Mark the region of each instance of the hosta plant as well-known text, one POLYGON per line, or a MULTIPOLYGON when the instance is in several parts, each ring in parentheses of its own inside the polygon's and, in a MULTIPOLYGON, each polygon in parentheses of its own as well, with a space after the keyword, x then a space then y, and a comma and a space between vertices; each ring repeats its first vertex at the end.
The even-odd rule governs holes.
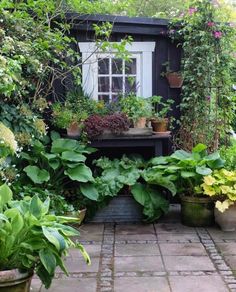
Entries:
POLYGON ((3 184, 0 188, 0 271, 15 269, 30 271, 35 271, 47 289, 49 287, 54 276, 56 268, 60 267, 63 272, 67 274, 67 271, 63 261, 65 255, 67 255, 69 247, 74 247, 78 248, 87 262, 90 263, 90 259, 83 246, 79 243, 74 243, 70 237, 79 235, 78 231, 63 223, 73 222, 78 219, 56 216, 48 213, 49 210, 50 200, 41 201, 37 195, 33 196, 32 198, 26 197, 22 200, 12 201, 12 192, 7 185, 3 184))
POLYGON ((236 202, 236 171, 229 171, 225 169, 220 169, 222 170, 216 170, 210 175, 204 177, 204 182, 201 186, 204 193, 205 194, 209 196, 215 196, 217 199, 215 206, 220 212, 223 212, 236 202))

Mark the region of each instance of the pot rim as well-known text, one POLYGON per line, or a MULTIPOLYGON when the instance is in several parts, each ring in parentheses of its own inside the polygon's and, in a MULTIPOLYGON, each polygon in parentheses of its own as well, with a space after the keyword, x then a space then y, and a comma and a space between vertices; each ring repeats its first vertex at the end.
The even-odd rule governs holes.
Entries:
POLYGON ((215 200, 214 198, 206 196, 207 197, 199 197, 193 196, 189 196, 185 194, 184 194, 180 195, 180 197, 181 201, 193 203, 203 203, 214 202, 215 200))
POLYGON ((18 269, 9 269, 11 270, 6 270, 0 271, 0 287, 4 287, 7 283, 10 286, 12 286, 25 281, 29 279, 33 276, 33 270, 26 270, 22 271, 18 269))

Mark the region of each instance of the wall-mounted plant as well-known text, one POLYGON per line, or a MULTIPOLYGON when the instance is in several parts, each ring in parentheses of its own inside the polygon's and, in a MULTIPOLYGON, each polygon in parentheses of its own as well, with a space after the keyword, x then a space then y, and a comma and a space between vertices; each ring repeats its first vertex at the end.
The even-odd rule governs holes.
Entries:
POLYGON ((180 71, 176 71, 171 69, 170 66, 169 62, 166 62, 162 64, 165 68, 165 73, 164 71, 161 75, 166 77, 168 81, 170 88, 181 88, 183 84, 183 80, 182 73, 180 71))

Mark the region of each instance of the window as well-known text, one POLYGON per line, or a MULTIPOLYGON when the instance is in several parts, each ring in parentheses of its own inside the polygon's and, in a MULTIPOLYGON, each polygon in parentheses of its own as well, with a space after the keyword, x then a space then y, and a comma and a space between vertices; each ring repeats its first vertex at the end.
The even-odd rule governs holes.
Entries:
POLYGON ((138 96, 148 97, 152 95, 152 53, 155 47, 155 42, 135 42, 130 45, 127 45, 127 49, 131 55, 129 62, 116 57, 114 53, 101 53, 97 51, 95 43, 80 43, 79 45, 82 56, 83 65, 82 66, 82 76, 83 88, 85 92, 95 99, 102 100, 108 102, 115 99, 119 95, 131 92, 135 92, 138 96))

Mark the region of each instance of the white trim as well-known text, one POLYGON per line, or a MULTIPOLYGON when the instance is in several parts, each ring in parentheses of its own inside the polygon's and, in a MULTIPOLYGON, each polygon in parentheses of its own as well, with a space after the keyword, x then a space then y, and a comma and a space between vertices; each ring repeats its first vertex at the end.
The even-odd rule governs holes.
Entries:
MULTIPOLYGON (((115 50, 113 49, 103 52, 99 48, 96 43, 92 42, 84 42, 78 44, 80 51, 82 54, 82 78, 83 90, 94 99, 98 98, 98 61, 99 56, 108 57, 115 54, 115 50)), ((152 54, 155 49, 155 42, 134 42, 126 45, 126 50, 132 54, 137 58, 137 80, 141 83, 138 86, 137 95, 139 95, 146 98, 152 96, 152 54)))

